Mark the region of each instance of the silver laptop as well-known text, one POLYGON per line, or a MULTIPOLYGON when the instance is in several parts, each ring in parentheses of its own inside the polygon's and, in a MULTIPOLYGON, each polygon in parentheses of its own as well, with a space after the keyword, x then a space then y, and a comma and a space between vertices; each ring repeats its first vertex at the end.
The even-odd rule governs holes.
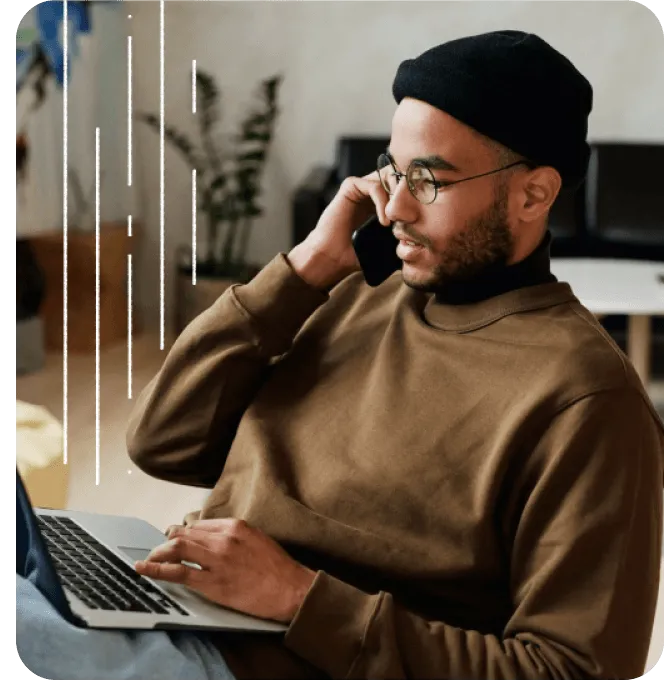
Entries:
POLYGON ((60 511, 36 508, 35 513, 39 528, 48 548, 55 571, 74 615, 91 628, 148 629, 186 629, 282 632, 288 627, 281 623, 257 618, 219 606, 184 586, 149 579, 137 574, 133 567, 135 560, 144 559, 153 548, 165 541, 164 534, 141 519, 71 511, 60 511))

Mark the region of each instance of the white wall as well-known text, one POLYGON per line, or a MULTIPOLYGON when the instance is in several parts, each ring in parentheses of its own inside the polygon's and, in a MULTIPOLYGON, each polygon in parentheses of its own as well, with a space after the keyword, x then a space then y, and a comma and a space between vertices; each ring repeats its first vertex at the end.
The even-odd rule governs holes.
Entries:
MULTIPOLYGON (((536 32, 571 59, 591 82, 595 91, 589 138, 664 142, 664 33, 654 13, 636 2, 539 2, 497 2, 165 2, 165 107, 167 120, 187 130, 195 130, 191 107, 191 59, 218 77, 223 96, 225 121, 234 126, 259 80, 280 71, 284 76, 278 132, 266 170, 264 202, 266 214, 255 223, 249 254, 262 264, 290 246, 291 194, 313 164, 332 162, 337 138, 343 134, 388 134, 395 105, 390 88, 398 63, 442 42, 465 35, 507 28, 536 32)), ((144 228, 138 285, 149 324, 158 321, 159 261, 159 136, 137 125, 135 129, 135 169, 142 179, 144 228)), ((159 2, 126 2, 134 41, 134 109, 159 111, 159 2)), ((189 241, 191 229, 190 169, 168 148, 165 156, 167 273, 175 244, 189 241)))
MULTIPOLYGON (((69 183, 68 224, 70 229, 94 230, 95 152, 95 126, 100 127, 100 168, 102 175, 100 191, 100 220, 109 222, 123 220, 128 212, 136 209, 134 188, 128 190, 126 148, 127 132, 126 99, 126 17, 118 2, 93 4, 90 9, 92 31, 88 34, 79 34, 69 53, 70 73, 68 85, 68 169, 77 173, 91 209, 84 224, 76 224, 77 204, 73 188, 69 183)), ((48 94, 40 107, 17 120, 17 131, 25 125, 29 147, 28 175, 20 194, 26 199, 17 205, 17 236, 29 236, 63 228, 63 91, 51 78, 47 85, 48 94)), ((26 89, 20 93, 21 103, 32 102, 32 93, 26 89)), ((30 27, 35 15, 31 12, 24 16, 21 23, 30 27)))

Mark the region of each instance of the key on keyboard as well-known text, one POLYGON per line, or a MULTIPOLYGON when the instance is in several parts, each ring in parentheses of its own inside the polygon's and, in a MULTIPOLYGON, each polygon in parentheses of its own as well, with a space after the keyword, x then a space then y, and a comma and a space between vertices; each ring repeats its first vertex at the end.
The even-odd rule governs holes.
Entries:
POLYGON ((163 614, 180 614, 189 617, 189 613, 160 589, 140 575, 103 545, 73 520, 65 517, 40 515, 37 520, 57 572, 65 588, 74 594, 89 608, 94 609, 163 614))

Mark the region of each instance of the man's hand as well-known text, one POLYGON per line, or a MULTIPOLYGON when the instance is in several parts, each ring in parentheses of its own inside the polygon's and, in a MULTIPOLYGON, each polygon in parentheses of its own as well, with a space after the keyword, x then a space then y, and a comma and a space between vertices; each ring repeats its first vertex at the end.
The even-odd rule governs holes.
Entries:
POLYGON ((328 290, 351 273, 360 268, 352 245, 351 236, 354 231, 373 215, 377 214, 381 223, 388 229, 390 224, 384 210, 390 198, 381 185, 376 171, 363 177, 348 177, 342 183, 336 195, 323 212, 316 226, 303 242, 295 246, 288 254, 288 259, 295 272, 303 279, 312 285, 323 290, 328 290))
POLYGON ((155 548, 144 561, 138 561, 134 567, 139 574, 155 579, 186 585, 216 603, 258 617, 289 623, 294 617, 313 581, 316 573, 292 559, 281 546, 261 531, 241 520, 229 518, 195 521, 189 527, 175 526, 169 529, 169 541, 155 548), (182 561, 199 565, 201 569, 184 565, 182 561))

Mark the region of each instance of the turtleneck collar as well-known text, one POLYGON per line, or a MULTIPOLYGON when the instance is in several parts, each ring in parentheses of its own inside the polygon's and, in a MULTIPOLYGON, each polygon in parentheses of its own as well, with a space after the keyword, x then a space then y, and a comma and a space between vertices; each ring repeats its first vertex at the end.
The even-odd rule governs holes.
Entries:
POLYGON ((550 269, 550 254, 551 234, 548 229, 537 248, 524 259, 511 265, 501 265, 486 271, 477 277, 465 283, 455 283, 449 286, 441 293, 431 294, 424 310, 425 319, 432 325, 445 330, 460 331, 472 330, 513 312, 544 307, 575 299, 569 285, 558 281, 550 269))

